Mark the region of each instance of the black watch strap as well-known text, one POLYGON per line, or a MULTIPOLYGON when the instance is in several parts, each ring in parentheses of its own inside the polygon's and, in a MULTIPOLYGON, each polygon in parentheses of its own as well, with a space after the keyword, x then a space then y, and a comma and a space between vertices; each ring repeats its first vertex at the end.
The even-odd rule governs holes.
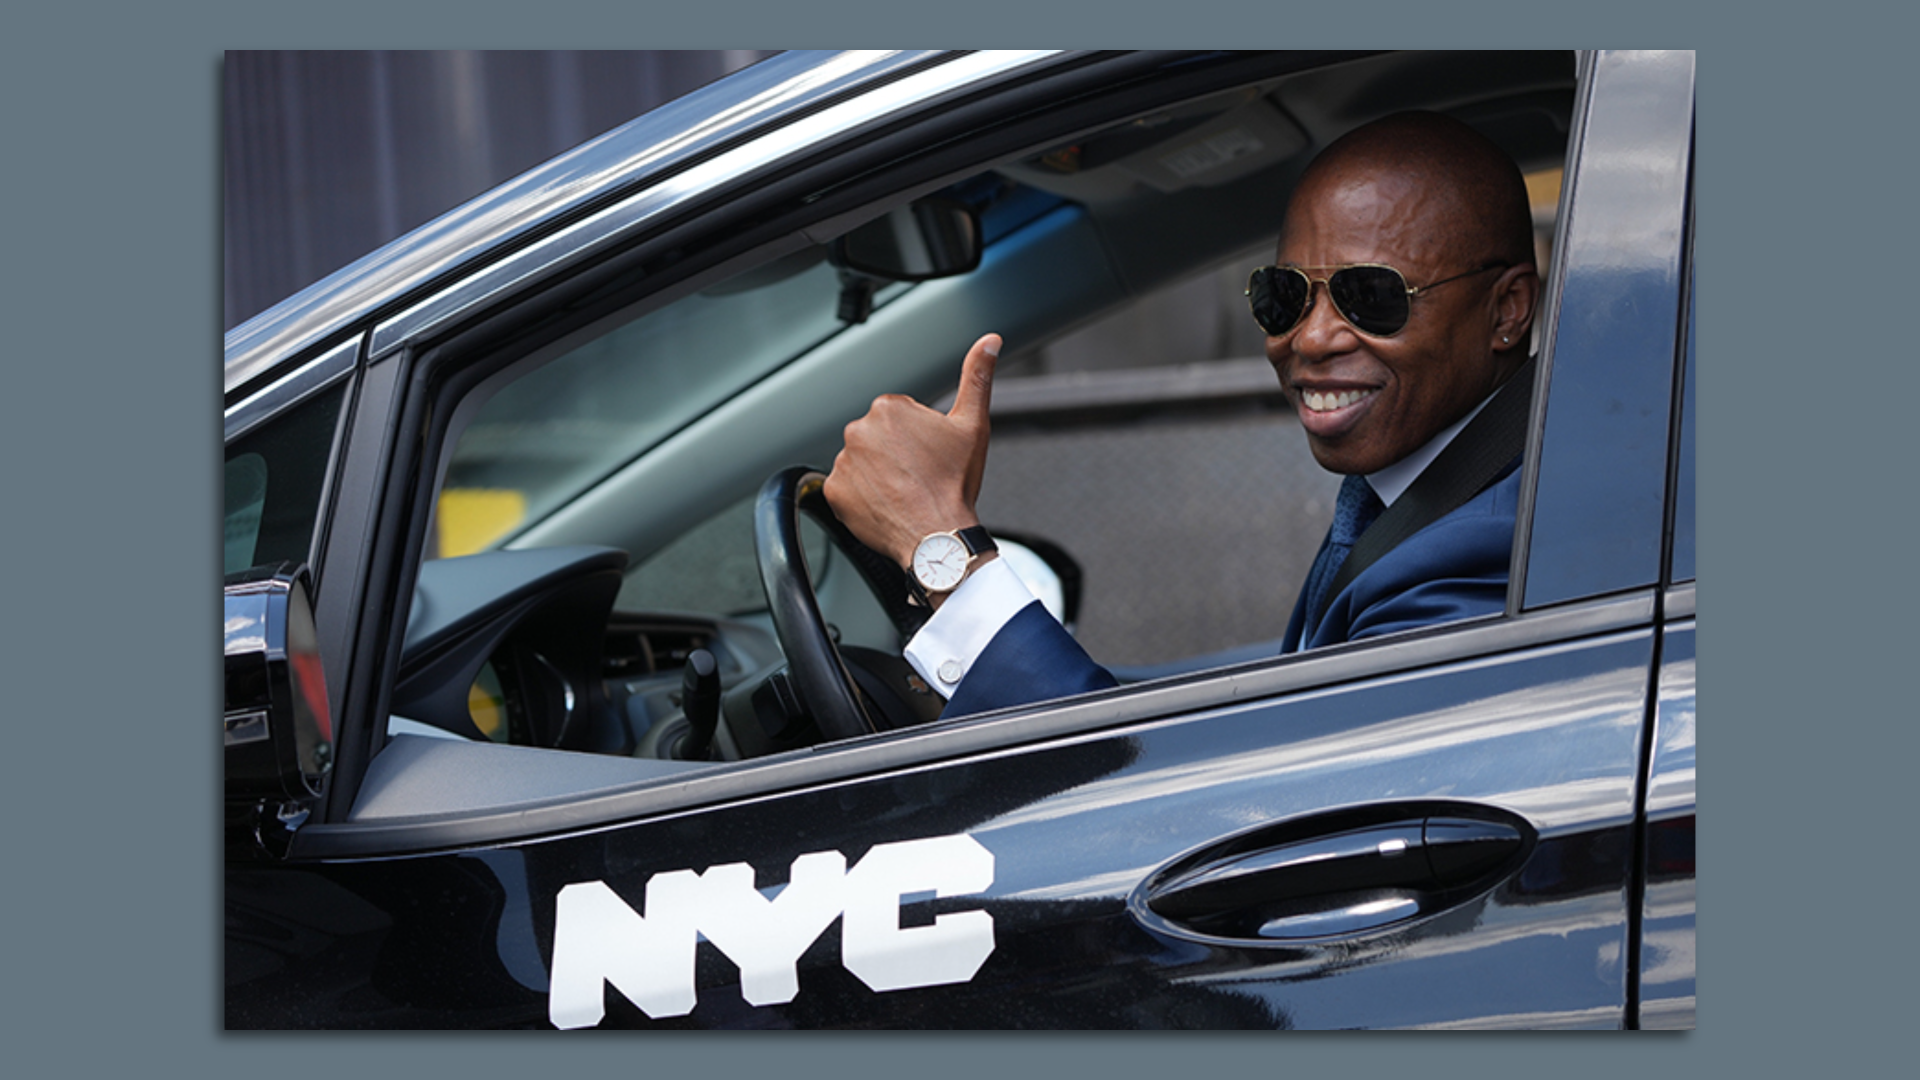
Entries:
POLYGON ((997 551, 997 545, 984 526, 976 525, 957 530, 955 535, 966 547, 971 555, 978 556, 986 552, 997 551))

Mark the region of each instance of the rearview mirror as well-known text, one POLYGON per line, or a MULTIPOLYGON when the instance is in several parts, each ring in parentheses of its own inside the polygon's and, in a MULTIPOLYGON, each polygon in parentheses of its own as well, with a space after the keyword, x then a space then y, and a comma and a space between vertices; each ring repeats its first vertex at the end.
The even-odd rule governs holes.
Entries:
POLYGON ((225 795, 230 823, 260 810, 283 830, 297 827, 319 795, 332 762, 331 720, 304 568, 282 563, 229 575, 224 588, 225 703, 224 708, 225 795))
POLYGON ((970 272, 978 266, 983 249, 978 216, 969 205, 946 197, 930 197, 895 209, 880 218, 857 227, 834 242, 829 257, 836 267, 884 280, 918 282, 970 272))
POLYGON ((850 325, 862 324, 870 316, 875 292, 887 282, 918 282, 970 272, 978 266, 983 246, 978 216, 969 205, 947 197, 930 197, 893 210, 854 229, 832 243, 828 259, 839 271, 841 287, 837 317, 850 325))

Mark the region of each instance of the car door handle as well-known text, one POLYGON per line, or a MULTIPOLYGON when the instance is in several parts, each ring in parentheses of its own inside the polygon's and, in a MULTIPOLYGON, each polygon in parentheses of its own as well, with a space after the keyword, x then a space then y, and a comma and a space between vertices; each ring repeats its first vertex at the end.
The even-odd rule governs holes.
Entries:
POLYGON ((1253 848, 1232 845, 1224 855, 1184 867, 1148 888, 1145 905, 1162 919, 1208 935, 1276 940, 1348 934, 1388 926, 1474 896, 1500 871, 1513 865, 1529 843, 1522 829, 1508 822, 1472 817, 1433 815, 1380 822, 1253 848))

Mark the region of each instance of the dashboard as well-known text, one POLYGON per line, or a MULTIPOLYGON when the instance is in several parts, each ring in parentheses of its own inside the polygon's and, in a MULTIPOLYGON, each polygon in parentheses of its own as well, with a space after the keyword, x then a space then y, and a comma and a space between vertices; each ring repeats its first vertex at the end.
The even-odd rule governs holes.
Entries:
POLYGON ((713 654, 723 683, 734 684, 781 661, 777 641, 768 630, 743 621, 687 614, 614 612, 613 605, 628 558, 618 549, 581 546, 493 552, 425 562, 419 571, 391 707, 393 733, 440 734, 472 741, 618 755, 654 756, 661 731, 681 715, 680 688, 687 657, 700 648, 713 654))

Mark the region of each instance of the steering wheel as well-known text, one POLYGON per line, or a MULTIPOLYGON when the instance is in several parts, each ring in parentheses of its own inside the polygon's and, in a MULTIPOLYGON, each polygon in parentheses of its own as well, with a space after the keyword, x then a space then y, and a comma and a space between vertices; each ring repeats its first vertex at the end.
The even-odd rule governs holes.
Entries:
POLYGON ((904 570, 864 545, 834 516, 823 495, 824 475, 817 470, 798 465, 774 474, 762 487, 754 509, 755 543, 761 577, 776 635, 787 660, 789 682, 827 739, 846 738, 883 730, 885 725, 863 693, 833 642, 805 568, 799 529, 799 513, 804 512, 823 528, 861 574, 904 640, 917 631, 929 613, 909 603, 910 590, 904 570))

